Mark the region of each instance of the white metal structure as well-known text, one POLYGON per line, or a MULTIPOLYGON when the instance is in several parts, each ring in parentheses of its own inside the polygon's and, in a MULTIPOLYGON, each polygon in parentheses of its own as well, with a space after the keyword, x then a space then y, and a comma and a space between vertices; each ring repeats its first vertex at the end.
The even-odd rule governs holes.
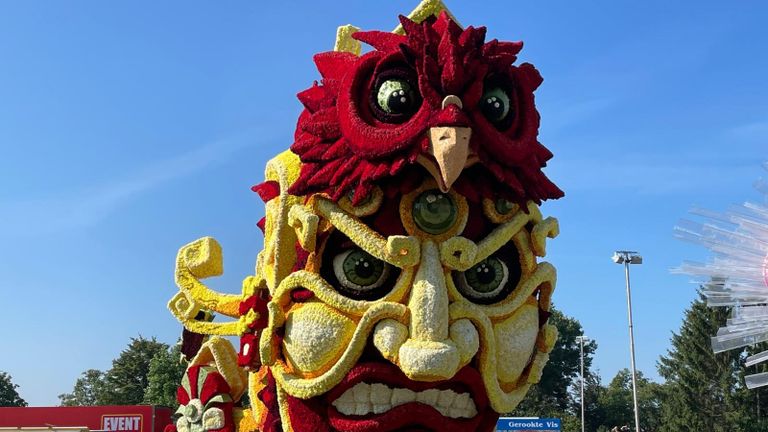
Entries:
POLYGON ((580 400, 581 406, 581 427, 582 432, 585 432, 585 414, 584 391, 585 380, 584 369, 584 342, 589 339, 583 335, 575 337, 579 341, 580 347, 580 357, 581 379, 581 396, 580 400))
POLYGON ((636 369, 634 339, 632 310, 629 268, 630 264, 642 264, 643 260, 641 256, 636 251, 616 251, 611 259, 618 264, 624 264, 625 268, 626 290, 629 328, 630 349, 631 359, 631 371, 633 398, 633 403, 635 422, 635 431, 640 432, 638 403, 637 398, 636 369))

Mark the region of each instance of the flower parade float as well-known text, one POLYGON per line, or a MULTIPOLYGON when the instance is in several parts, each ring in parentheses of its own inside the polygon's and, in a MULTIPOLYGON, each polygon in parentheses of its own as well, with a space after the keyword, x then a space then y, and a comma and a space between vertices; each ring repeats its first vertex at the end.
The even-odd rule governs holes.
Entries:
POLYGON ((421 3, 394 32, 362 31, 349 25, 338 29, 335 50, 314 56, 321 80, 297 95, 303 107, 291 147, 267 163, 265 181, 252 188, 265 203, 265 217, 258 224, 265 234, 264 248, 257 256, 255 274, 245 278, 240 294, 219 293, 207 288, 201 280, 222 274, 222 249, 213 238, 202 238, 181 248, 176 263, 177 292, 168 307, 190 334, 202 335, 178 393, 177 431, 309 431, 493 431, 500 413, 512 411, 539 379, 558 332, 547 324, 556 275, 553 265, 539 260, 545 255, 546 241, 559 233, 556 219, 541 216, 540 203, 564 195, 541 171, 552 155, 537 139, 539 123, 533 92, 543 81, 532 64, 515 64, 523 43, 487 40, 485 27, 462 27, 439 0, 421 3), (210 312, 230 320, 210 321, 210 312), (361 42, 373 48, 363 55, 361 42), (236 348, 226 336, 240 339, 236 348))

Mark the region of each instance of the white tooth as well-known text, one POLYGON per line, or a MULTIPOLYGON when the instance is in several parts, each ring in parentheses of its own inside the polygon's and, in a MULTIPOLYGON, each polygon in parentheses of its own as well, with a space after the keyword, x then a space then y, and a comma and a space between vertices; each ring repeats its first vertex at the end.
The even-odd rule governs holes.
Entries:
POLYGON ((336 403, 337 401, 333 403, 335 404, 334 405, 338 411, 342 414, 346 415, 350 415, 354 414, 356 407, 356 405, 352 402, 351 404, 350 402, 344 403, 336 403))
POLYGON ((440 407, 445 407, 447 408, 451 406, 456 396, 456 393, 450 390, 444 390, 439 392, 437 404, 440 407))
POLYGON ((383 384, 377 383, 371 385, 370 399, 373 404, 387 405, 388 407, 391 403, 392 389, 383 384))
POLYGON ((391 406, 388 402, 387 404, 377 404, 373 405, 373 411, 376 415, 377 414, 383 413, 387 411, 391 408, 391 406))
POLYGON ((430 389, 417 393, 417 401, 431 406, 436 406, 438 398, 440 391, 436 389, 430 389))
POLYGON ((371 384, 360 383, 349 389, 331 403, 342 415, 349 415, 364 416, 372 413, 377 414, 385 413, 394 407, 416 401, 436 408, 441 415, 452 418, 471 418, 477 416, 477 409, 469 393, 457 393, 451 390, 444 390, 430 389, 418 392, 402 388, 393 389, 384 384, 378 383, 371 384))
POLYGON ((365 383, 359 383, 353 387, 354 400, 359 403, 370 403, 370 398, 371 388, 369 384, 365 383))
POLYGON ((333 402, 334 406, 338 403, 349 403, 354 402, 354 397, 353 393, 351 389, 349 389, 346 391, 333 402))
POLYGON ((477 414, 477 410, 475 404, 472 402, 471 402, 467 409, 467 417, 470 418, 475 417, 477 414))
POLYGON ((365 415, 371 412, 371 407, 370 403, 364 402, 360 403, 357 403, 354 411, 354 415, 356 415, 360 416, 365 415))
POLYGON ((470 397, 468 393, 462 393, 458 395, 457 395, 454 401, 452 406, 455 408, 459 408, 464 409, 468 408, 471 402, 470 397))
POLYGON ((399 388, 395 388, 392 392, 391 403, 393 407, 415 401, 415 394, 412 390, 399 388))

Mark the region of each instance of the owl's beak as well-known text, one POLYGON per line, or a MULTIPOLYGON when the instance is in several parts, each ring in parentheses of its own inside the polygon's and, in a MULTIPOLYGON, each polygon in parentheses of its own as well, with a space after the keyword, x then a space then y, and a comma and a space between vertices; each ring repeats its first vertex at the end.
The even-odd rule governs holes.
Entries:
POLYGON ((441 114, 447 114, 443 120, 448 122, 449 126, 436 126, 429 129, 428 136, 430 144, 428 152, 428 156, 420 155, 417 160, 421 165, 425 167, 436 180, 442 192, 447 192, 458 178, 465 167, 471 164, 470 159, 474 159, 469 153, 469 144, 472 130, 468 127, 449 125, 455 122, 460 124, 465 122, 459 120, 463 106, 461 99, 454 95, 449 95, 444 98, 442 105, 443 110, 441 114))
POLYGON ((429 138, 430 144, 429 153, 434 159, 420 155, 418 160, 435 178, 442 192, 447 192, 460 175, 467 163, 469 155, 469 143, 472 129, 468 127, 432 127, 429 131, 429 138))

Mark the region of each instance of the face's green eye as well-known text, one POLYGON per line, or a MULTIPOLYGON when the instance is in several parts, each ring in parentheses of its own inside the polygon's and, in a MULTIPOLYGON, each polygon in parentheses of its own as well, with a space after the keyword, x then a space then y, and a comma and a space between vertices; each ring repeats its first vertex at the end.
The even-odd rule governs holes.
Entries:
POLYGON ((493 257, 489 257, 462 273, 458 274, 455 280, 458 289, 463 296, 472 301, 480 303, 490 303, 500 300, 500 295, 506 293, 504 289, 507 284, 509 277, 508 269, 505 263, 500 259, 493 257))
POLYGON ((423 231, 435 235, 444 233, 453 227, 458 217, 458 211, 456 205, 450 195, 442 193, 439 190, 435 189, 426 191, 419 195, 414 202, 412 212, 413 219, 418 227, 423 231))
POLYGON ((500 198, 495 201, 494 206, 495 204, 495 209, 498 213, 502 215, 506 215, 513 211, 517 209, 517 205, 503 198, 500 198))
POLYGON ((492 123, 498 127, 507 124, 508 120, 512 118, 514 114, 510 96, 504 88, 497 86, 493 86, 486 89, 480 101, 480 108, 484 116, 492 123))
POLYGON ((381 287, 388 278, 390 273, 390 266, 382 261, 375 258, 363 250, 355 248, 341 253, 335 256, 333 260, 333 268, 335 275, 341 285, 342 290, 345 289, 357 294, 364 294, 381 287))

